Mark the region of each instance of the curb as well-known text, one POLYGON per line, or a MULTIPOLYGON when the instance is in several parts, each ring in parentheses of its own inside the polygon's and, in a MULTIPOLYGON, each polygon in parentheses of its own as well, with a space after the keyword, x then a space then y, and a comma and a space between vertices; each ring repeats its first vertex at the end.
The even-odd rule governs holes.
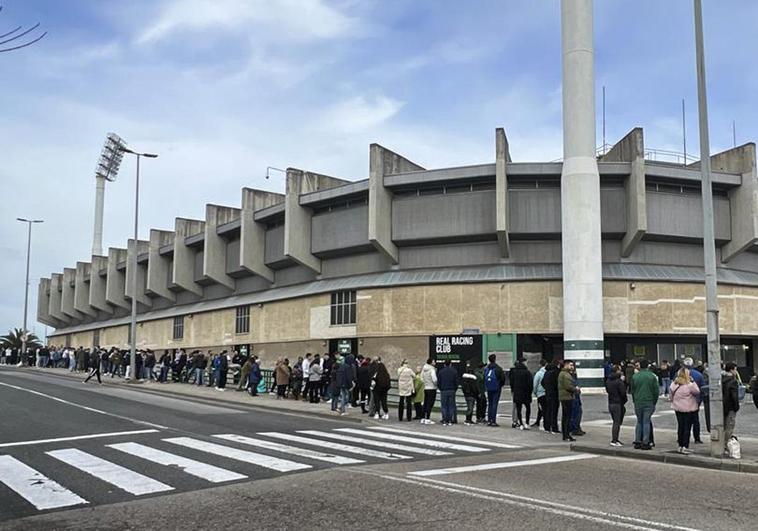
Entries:
MULTIPOLYGON (((322 418, 328 420, 360 424, 364 422, 363 418, 348 415, 344 416, 336 416, 328 413, 311 411, 289 407, 273 407, 260 404, 243 402, 226 399, 222 396, 207 397, 173 391, 164 387, 143 386, 144 384, 131 385, 122 380, 110 382, 103 377, 103 386, 128 389, 155 395, 169 395, 175 398, 191 399, 204 402, 212 405, 227 404, 249 409, 264 411, 270 413, 294 414, 322 418)), ((14 368, 14 370, 47 374, 71 380, 81 381, 82 379, 79 375, 59 373, 37 368, 24 367, 14 368)))
POLYGON ((578 444, 572 444, 570 447, 571 451, 614 457, 641 460, 709 469, 743 473, 758 474, 758 464, 750 463, 740 460, 718 459, 692 455, 687 456, 671 452, 648 452, 625 449, 611 448, 578 444))

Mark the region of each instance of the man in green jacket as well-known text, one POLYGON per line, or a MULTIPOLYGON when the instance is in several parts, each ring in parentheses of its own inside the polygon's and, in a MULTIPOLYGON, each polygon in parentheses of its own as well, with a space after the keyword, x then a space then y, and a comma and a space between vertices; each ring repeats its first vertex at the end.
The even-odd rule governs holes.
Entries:
POLYGON ((558 397, 561 404, 562 418, 561 426, 563 438, 563 441, 567 441, 571 442, 575 441, 570 432, 570 423, 573 406, 574 394, 580 390, 573 382, 572 373, 574 369, 574 363, 566 359, 558 376, 558 397))
POLYGON ((650 450, 652 448, 650 442, 652 424, 651 423, 651 418, 655 410, 659 393, 658 377, 649 369, 649 362, 643 359, 639 361, 640 367, 639 372, 635 373, 631 380, 631 391, 634 403, 635 413, 637 420, 635 431, 634 449, 650 450))

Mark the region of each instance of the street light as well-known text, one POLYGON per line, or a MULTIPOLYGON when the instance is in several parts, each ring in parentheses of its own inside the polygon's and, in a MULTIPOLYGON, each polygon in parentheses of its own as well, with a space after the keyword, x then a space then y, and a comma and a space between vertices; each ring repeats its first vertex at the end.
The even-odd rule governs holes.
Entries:
POLYGON ((22 362, 26 352, 27 332, 28 299, 30 262, 31 240, 31 234, 32 224, 41 223, 45 220, 33 220, 22 218, 16 218, 19 222, 27 223, 28 227, 27 250, 26 266, 25 289, 25 293, 23 317, 22 340, 22 344, 20 358, 22 362))
POLYGON ((131 307, 131 318, 130 329, 131 333, 130 350, 130 372, 132 382, 137 382, 138 378, 136 374, 136 331, 137 299, 136 295, 137 287, 137 253, 138 231, 139 193, 140 169, 140 157, 153 158, 158 158, 157 154, 138 152, 129 149, 122 143, 119 147, 120 151, 136 156, 136 173, 135 196, 134 225, 134 243, 131 261, 131 284, 132 288, 131 307))

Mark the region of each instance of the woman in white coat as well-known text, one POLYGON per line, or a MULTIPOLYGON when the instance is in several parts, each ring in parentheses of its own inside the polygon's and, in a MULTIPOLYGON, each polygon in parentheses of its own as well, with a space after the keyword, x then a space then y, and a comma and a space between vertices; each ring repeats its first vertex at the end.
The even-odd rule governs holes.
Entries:
POLYGON ((406 413, 407 421, 412 421, 412 410, 413 398, 415 394, 414 383, 415 372, 408 366, 407 360, 403 360, 398 370, 398 383, 399 405, 399 421, 403 422, 403 413, 405 407, 406 413))

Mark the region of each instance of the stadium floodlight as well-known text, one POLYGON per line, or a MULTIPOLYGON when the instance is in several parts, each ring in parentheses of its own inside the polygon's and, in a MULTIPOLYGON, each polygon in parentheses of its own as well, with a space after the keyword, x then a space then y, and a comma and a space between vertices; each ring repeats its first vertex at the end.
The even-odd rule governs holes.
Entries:
POLYGON ((96 183, 95 209, 93 237, 92 255, 98 256, 102 255, 103 212, 104 204, 105 182, 108 181, 113 182, 116 178, 123 158, 124 150, 126 147, 124 140, 115 133, 108 133, 98 161, 95 169, 96 183))

